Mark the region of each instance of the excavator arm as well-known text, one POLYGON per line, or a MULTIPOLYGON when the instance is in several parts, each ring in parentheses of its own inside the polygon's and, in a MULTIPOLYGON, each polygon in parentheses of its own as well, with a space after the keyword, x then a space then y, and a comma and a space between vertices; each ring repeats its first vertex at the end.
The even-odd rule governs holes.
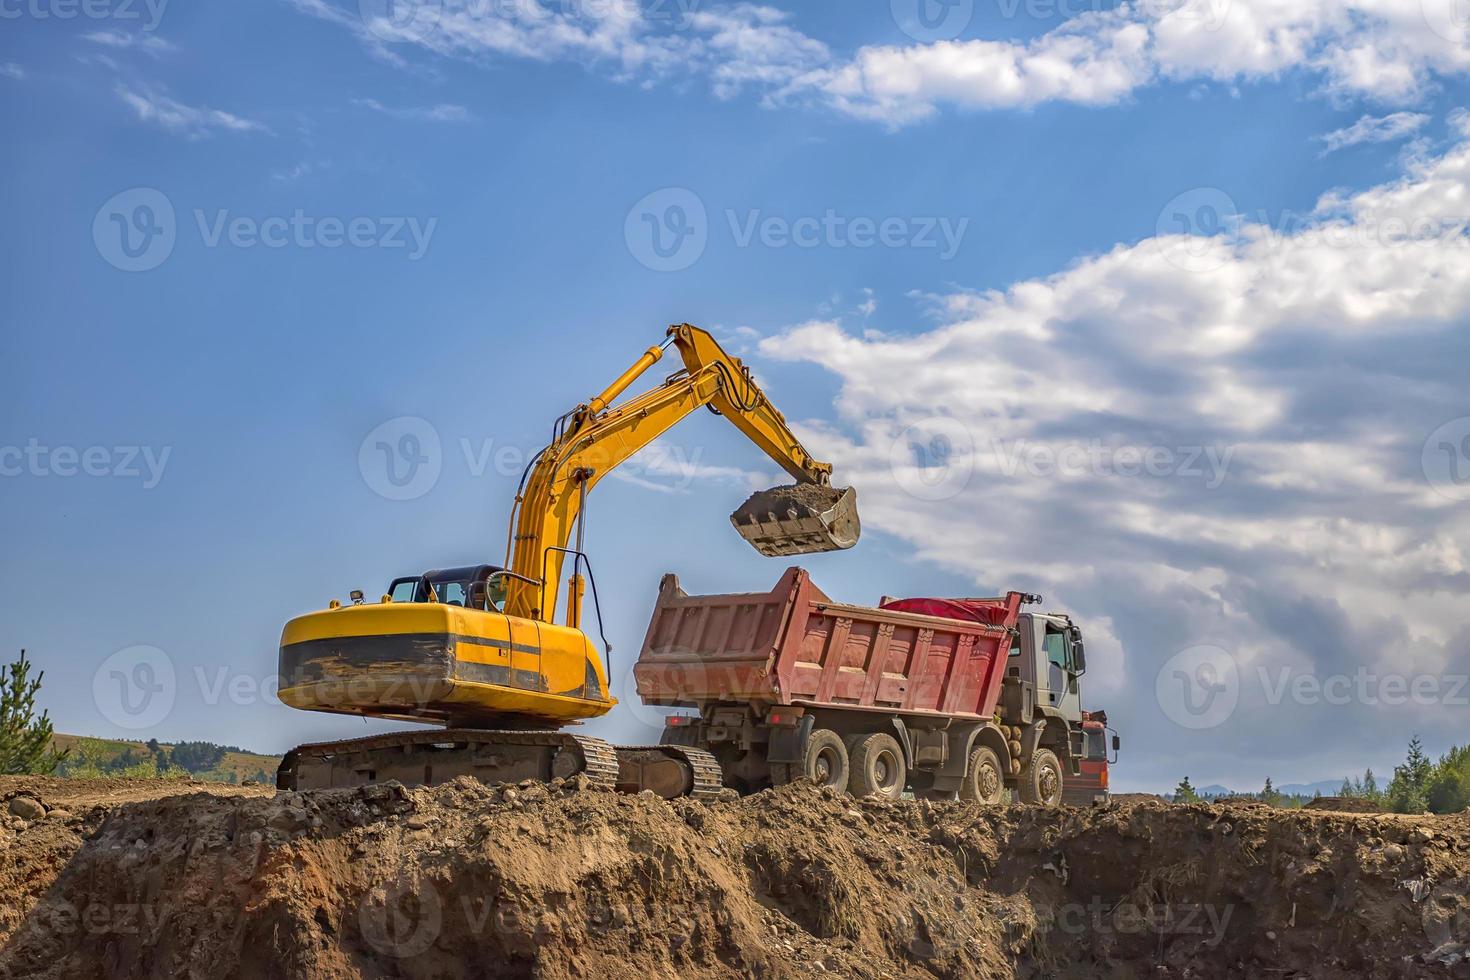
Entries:
MULTIPOLYGON (((728 355, 706 331, 688 324, 670 326, 665 344, 651 348, 600 394, 561 418, 553 441, 537 456, 517 497, 508 544, 507 566, 515 575, 507 580, 506 613, 547 623, 555 620, 564 561, 582 550, 571 542, 588 494, 600 479, 697 409, 707 406, 725 417, 793 477, 797 486, 756 493, 731 519, 756 548, 767 554, 806 553, 852 547, 859 533, 854 491, 829 488, 831 465, 812 458, 739 360, 728 355), (685 366, 658 386, 614 407, 612 403, 661 358, 668 345, 677 347, 685 366)), ((574 561, 566 605, 565 625, 580 629, 581 577, 574 561)))

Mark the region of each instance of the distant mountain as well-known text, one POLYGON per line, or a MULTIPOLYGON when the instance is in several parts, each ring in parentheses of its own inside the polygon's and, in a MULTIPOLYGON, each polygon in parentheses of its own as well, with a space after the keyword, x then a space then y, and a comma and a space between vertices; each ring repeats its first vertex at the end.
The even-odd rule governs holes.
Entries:
MULTIPOLYGON (((1336 796, 1344 783, 1342 778, 1334 780, 1325 780, 1313 783, 1297 784, 1286 784, 1274 787, 1282 795, 1311 797, 1322 796, 1336 796)), ((1236 791, 1219 784, 1212 784, 1204 787, 1196 787, 1196 793, 1202 797, 1217 797, 1258 794, 1261 788, 1246 792, 1236 791)))
POLYGON ((1335 780, 1328 780, 1305 784, 1287 784, 1275 788, 1280 792, 1287 795, 1316 796, 1337 796, 1342 787, 1344 780, 1340 778, 1335 780))

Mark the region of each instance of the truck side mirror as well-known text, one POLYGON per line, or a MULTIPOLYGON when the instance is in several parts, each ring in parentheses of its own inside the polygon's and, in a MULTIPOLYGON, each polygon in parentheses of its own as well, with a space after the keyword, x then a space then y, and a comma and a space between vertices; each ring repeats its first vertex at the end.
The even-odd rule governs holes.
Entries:
POLYGON ((1112 750, 1116 753, 1120 751, 1121 743, 1119 735, 1113 735, 1111 741, 1112 750))
POLYGON ((1078 676, 1086 672, 1085 645, 1079 638, 1072 643, 1072 655, 1074 671, 1078 676))

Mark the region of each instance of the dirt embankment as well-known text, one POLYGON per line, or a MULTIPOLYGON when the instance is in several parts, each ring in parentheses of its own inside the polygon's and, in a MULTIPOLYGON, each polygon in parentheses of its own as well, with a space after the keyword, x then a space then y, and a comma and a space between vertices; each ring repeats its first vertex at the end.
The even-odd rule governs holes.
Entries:
POLYGON ((0 973, 17 976, 456 977, 723 976, 983 977, 1470 976, 1470 817, 1422 818, 1276 810, 1260 805, 1174 806, 1148 802, 1088 810, 857 801, 799 784, 726 803, 697 804, 582 790, 578 785, 488 788, 470 779, 416 792, 389 786, 271 796, 261 789, 149 798, 127 789, 87 810, 46 786, 0 779, 0 813, 19 790, 72 813, 2 819, 4 921, 0 973))

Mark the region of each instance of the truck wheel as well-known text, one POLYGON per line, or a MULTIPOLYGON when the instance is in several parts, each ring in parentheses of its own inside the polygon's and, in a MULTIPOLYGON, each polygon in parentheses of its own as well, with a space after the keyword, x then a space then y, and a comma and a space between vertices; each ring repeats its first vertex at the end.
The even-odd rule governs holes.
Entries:
POLYGON ((1062 795, 1063 777, 1060 763, 1054 751, 1038 748, 1033 754, 1030 765, 1019 777, 1019 789, 1021 800, 1026 803, 1048 806, 1059 805, 1062 795))
POLYGON ((884 733, 876 733, 858 737, 850 749, 850 775, 848 783, 849 792, 855 797, 876 796, 892 799, 900 798, 906 785, 907 773, 902 751, 896 739, 884 733))
POLYGON ((998 756, 993 750, 985 746, 977 746, 972 751, 968 759, 966 772, 959 794, 961 799, 992 805, 1002 803, 1004 794, 1004 781, 998 756))
POLYGON ((847 749, 841 738, 832 730, 820 729, 812 732, 804 745, 802 760, 794 764, 774 764, 770 766, 773 785, 779 786, 803 777, 808 778, 819 787, 828 786, 845 790, 849 780, 849 759, 847 749))

